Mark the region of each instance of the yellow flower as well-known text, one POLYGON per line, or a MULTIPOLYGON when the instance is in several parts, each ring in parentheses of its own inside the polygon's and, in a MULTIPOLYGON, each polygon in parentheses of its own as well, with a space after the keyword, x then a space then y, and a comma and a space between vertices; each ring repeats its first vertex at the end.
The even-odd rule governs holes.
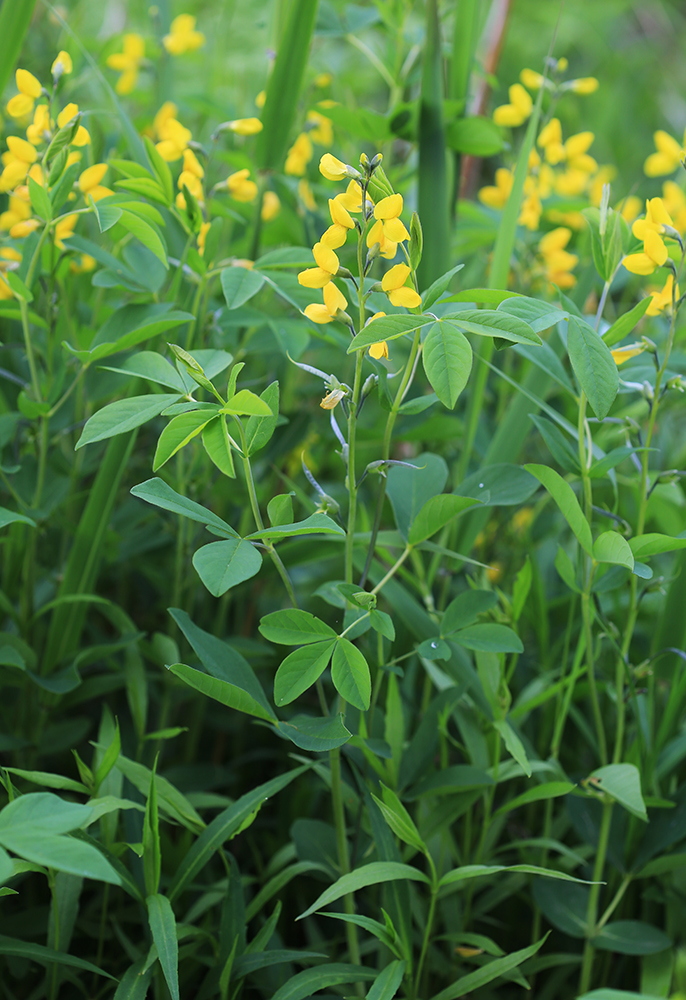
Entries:
POLYGON ((27 176, 29 165, 25 162, 14 157, 9 154, 11 158, 7 160, 5 158, 6 153, 3 157, 4 168, 0 177, 0 192, 5 192, 13 190, 27 176))
POLYGON ((358 172, 329 153, 325 153, 320 160, 319 169, 321 173, 326 179, 337 182, 343 180, 344 178, 358 175, 358 172))
POLYGON ((306 126, 311 126, 309 130, 309 135, 312 140, 320 145, 327 146, 331 146, 334 141, 333 126, 330 119, 316 111, 313 110, 308 112, 306 126))
POLYGON ((51 67, 51 73, 54 79, 58 79, 63 75, 71 74, 73 70, 73 66, 71 56, 62 49, 58 54, 51 67))
POLYGON ((322 288, 328 284, 338 271, 340 265, 338 257, 332 249, 317 241, 312 250, 316 266, 298 273, 298 282, 305 287, 314 288, 322 288))
POLYGON ((75 274, 85 273, 94 270, 97 264, 96 260, 91 256, 87 254, 82 254, 76 259, 72 259, 70 263, 70 271, 75 274))
POLYGON ((619 212, 628 224, 633 223, 641 211, 642 207, 641 199, 634 195, 630 195, 623 200, 618 207, 619 212))
POLYGON ((50 123, 48 105, 44 104, 36 106, 33 119, 33 123, 28 126, 26 130, 26 135, 28 140, 32 145, 37 146, 43 142, 48 140, 50 132, 50 123))
POLYGON ((153 129, 156 136, 161 139, 163 138, 162 133, 167 122, 177 118, 178 110, 177 106, 172 101, 165 101, 153 119, 153 129))
MULTIPOLYGON (((674 227, 680 232, 686 231, 686 196, 683 190, 673 181, 669 180, 664 182, 662 187, 663 193, 662 198, 665 208, 668 213, 674 220, 674 227)), ((636 213, 640 212, 640 204, 636 213)))
POLYGON ((23 238, 27 236, 35 230, 40 227, 40 223, 36 218, 32 218, 16 223, 10 228, 9 233, 10 237, 17 239, 23 238))
POLYGON ((521 84, 517 83, 508 88, 510 103, 496 108, 493 114, 493 120, 498 125, 512 127, 516 127, 520 125, 530 116, 533 105, 531 97, 521 84))
MULTIPOLYGON (((672 303, 672 294, 674 279, 672 274, 670 274, 662 290, 650 289, 651 301, 646 311, 646 315, 652 316, 656 316, 666 309, 671 309, 672 303)), ((679 288, 677 284, 674 296, 675 300, 679 298, 679 288)))
POLYGON ((203 222, 197 236, 197 245, 200 256, 204 256, 206 236, 211 226, 211 222, 203 222))
POLYGON ((109 189, 101 184, 109 166, 105 163, 98 163, 87 168, 80 175, 78 181, 78 187, 87 202, 90 196, 95 202, 114 193, 109 189))
POLYGON ((410 266, 404 264, 397 264, 384 274, 382 281, 382 288, 394 306, 402 306, 408 308, 415 308, 421 304, 421 299, 417 292, 412 288, 404 285, 411 272, 410 266))
POLYGON ((30 165, 36 161, 37 155, 35 147, 25 140, 15 136, 9 136, 7 139, 7 144, 12 156, 16 159, 30 165))
POLYGON ((301 179, 298 183, 298 196, 307 210, 312 212, 316 211, 316 203, 310 186, 306 179, 301 179))
POLYGON ((124 34, 123 43, 123 51, 119 53, 112 53, 106 60, 107 66, 122 74, 115 87, 116 92, 123 95, 131 93, 136 85, 140 67, 145 55, 145 41, 139 34, 133 33, 124 34))
POLYGON ((240 202, 250 202, 257 196, 258 192, 257 184, 249 178, 250 170, 245 168, 234 173, 227 178, 226 185, 231 196, 236 200, 240 202))
POLYGON ((158 133, 162 139, 155 147, 165 161, 170 162, 178 160, 183 154, 192 136, 190 130, 181 125, 179 121, 174 118, 167 118, 162 122, 158 133))
POLYGON ((646 201, 646 213, 645 218, 636 220, 632 226, 632 232, 635 237, 640 240, 644 240, 647 232, 652 231, 658 234, 663 234, 665 230, 665 226, 673 228, 673 222, 661 198, 657 197, 646 201))
POLYGON ((281 202, 275 191, 267 190, 264 194, 261 211, 261 215, 262 221, 267 222, 271 221, 279 215, 281 208, 281 202))
POLYGON ((334 389, 327 393, 320 403, 320 407, 329 410, 333 410, 338 403, 345 396, 345 390, 341 389, 334 389))
POLYGON ((255 104, 259 109, 263 109, 266 99, 266 91, 262 89, 257 95, 255 99, 255 104))
POLYGON ((72 235, 78 219, 78 214, 71 214, 58 222, 54 228, 54 232, 55 244, 60 250, 64 249, 64 245, 63 240, 67 239, 72 235))
POLYGON ((542 211, 542 206, 539 195, 537 190, 532 190, 524 200, 522 206, 518 222, 527 228, 531 231, 535 231, 538 228, 542 211))
POLYGON ((531 90, 539 90, 542 85, 544 79, 542 74, 527 68, 524 68, 520 74, 520 79, 523 85, 531 90))
POLYGON ((618 366, 636 356, 640 355, 645 349, 645 345, 637 343, 610 350, 611 354, 617 366, 618 366))
POLYGON ((29 114, 33 111, 35 100, 42 94, 42 86, 39 80, 31 73, 23 69, 17 69, 15 76, 16 83, 19 93, 8 102, 7 109, 8 114, 14 118, 22 118, 29 114))
POLYGON ((568 169, 556 177, 555 182, 555 189, 558 194, 564 197, 575 197, 579 195, 586 189, 589 179, 588 175, 584 170, 568 169))
POLYGON ((314 85, 319 88, 324 88, 330 85, 332 81, 332 73, 325 72, 317 75, 314 79, 314 85))
POLYGON ((323 288, 323 304, 313 303, 309 305, 305 308, 304 313, 311 321, 317 324, 325 324, 332 321, 336 316, 337 312, 345 310, 348 303, 345 297, 333 282, 329 281, 323 288))
POLYGON ((498 168, 495 174, 495 185, 482 187, 478 193, 479 200, 485 205, 492 208, 501 209, 506 205, 513 185, 513 173, 506 168, 498 168))
POLYGON ((10 229, 17 223, 30 218, 31 212, 30 204, 25 200, 14 195, 9 197, 9 206, 7 210, 0 215, 0 230, 6 231, 10 229))
MULTIPOLYGON (((345 209, 348 213, 358 213, 362 211, 362 190, 358 181, 350 179, 346 191, 337 195, 334 200, 345 209)), ((371 197, 367 193, 367 201, 372 203, 371 197)))
POLYGON ((567 162, 569 168, 590 173, 594 173, 597 169, 597 162, 587 152, 594 140, 594 133, 587 131, 572 136, 567 139, 564 146, 567 162))
POLYGON ((297 138, 295 142, 288 152, 284 168, 284 172, 288 175, 295 176, 304 176, 307 166, 312 158, 313 152, 312 142, 307 134, 303 132, 297 138))
POLYGON ((256 117, 239 119, 228 122, 226 127, 234 133, 244 136, 250 136, 261 132, 263 128, 262 122, 256 117))
POLYGON ((543 236, 539 244, 539 251, 543 258, 544 270, 546 279, 561 288, 571 288, 576 282, 575 276, 570 273, 578 262, 578 257, 564 250, 572 234, 571 229, 564 227, 558 227, 543 236))
MULTIPOLYGON (((679 166, 684 155, 684 151, 679 143, 665 131, 657 130, 653 136, 657 151, 649 156, 644 163, 644 171, 647 176, 654 177, 673 173, 679 166)), ((686 145, 686 133, 683 141, 686 145)))
POLYGON ((561 162, 565 159, 566 153, 565 148, 562 142, 562 133, 560 121, 556 118, 552 118, 541 131, 537 140, 538 146, 545 150, 545 157, 548 163, 554 165, 561 162))
POLYGON ((337 249, 345 244, 347 237, 348 231, 354 229, 355 223, 345 207, 336 199, 329 199, 329 207, 333 225, 329 227, 321 237, 321 241, 324 245, 333 249, 337 249))
MULTIPOLYGON (((383 357, 388 358, 389 355, 387 342, 384 339, 383 341, 379 341, 369 346, 368 353, 371 357, 377 360, 381 359, 383 357)), ((386 312, 380 311, 373 314, 365 323, 365 327, 378 318, 386 317, 386 312)))
MULTIPOLYGON (((668 251, 661 237, 652 229, 646 229, 643 241, 644 245, 643 252, 627 255, 622 262, 628 271, 635 274, 644 275, 652 274, 656 268, 664 264, 668 256, 668 251)), ((635 228, 638 223, 633 223, 635 228)))
POLYGON ((381 255, 388 259, 392 259, 396 255, 398 242, 409 240, 410 235, 399 217, 403 209, 403 199, 401 194, 393 194, 380 200, 374 208, 374 218, 377 220, 371 228, 367 236, 367 246, 371 248, 375 243, 379 243, 381 255))
POLYGON ((569 88, 574 92, 583 95, 589 95, 595 92, 598 88, 599 84, 597 79, 592 77, 585 78, 581 78, 569 81, 569 88))
POLYGON ((170 33, 164 36, 163 43, 166 50, 172 55, 177 56, 197 49, 205 43, 205 37, 203 33, 195 30, 196 18, 189 14, 181 14, 172 21, 170 28, 170 33))

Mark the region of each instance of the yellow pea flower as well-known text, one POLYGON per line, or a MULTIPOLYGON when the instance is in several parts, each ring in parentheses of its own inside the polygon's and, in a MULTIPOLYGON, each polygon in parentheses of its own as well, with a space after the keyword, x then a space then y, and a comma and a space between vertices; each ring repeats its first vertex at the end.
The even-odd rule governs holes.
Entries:
POLYGON ((71 74, 73 70, 73 66, 71 57, 66 51, 61 50, 58 54, 51 67, 51 73, 54 80, 58 80, 63 75, 71 74))
POLYGON ((78 181, 78 186, 86 201, 91 197, 95 202, 114 193, 110 189, 101 185, 101 183, 108 169, 107 163, 98 163, 87 168, 80 175, 78 181))
MULTIPOLYGON (((644 163, 644 171, 647 176, 654 177, 673 173, 679 166, 684 155, 684 151, 681 145, 671 136, 663 130, 657 130, 653 137, 657 151, 649 156, 644 163)), ((683 142, 686 146, 686 132, 683 142)))
POLYGON ((279 215, 281 208, 281 202, 275 191, 267 190, 264 194, 261 211, 261 217, 262 221, 267 222, 271 221, 279 215))
POLYGON ((9 115, 14 118, 22 118, 30 114, 33 110, 35 101, 42 94, 42 86, 39 80, 31 73, 23 69, 17 69, 15 75, 16 83, 19 93, 8 102, 7 109, 9 115))
POLYGON ((170 101, 165 101, 153 119, 153 130, 155 134, 159 139, 163 138, 163 131, 167 122, 177 118, 178 110, 177 105, 170 101))
POLYGON ((598 80, 593 77, 588 77, 586 78, 581 78, 569 81, 569 87, 572 91, 581 95, 589 95, 595 92, 599 86, 598 80))
POLYGON ((668 251, 661 237, 652 229, 646 229, 643 241, 644 245, 643 252, 627 255, 623 261, 624 267, 632 273, 642 275, 652 274, 655 270, 666 262, 668 255, 668 251))
POLYGON ((403 209, 403 200, 401 194, 393 194, 380 200, 374 208, 374 216, 376 221, 369 231, 367 238, 367 246, 371 248, 375 243, 379 243, 381 255, 388 259, 392 259, 396 255, 398 242, 409 240, 410 235, 399 217, 403 209))
POLYGON ((12 195, 9 199, 9 205, 7 210, 0 215, 0 230, 7 231, 11 229, 15 224, 30 218, 31 212, 30 204, 22 198, 12 195))
POLYGON ((262 122, 255 116, 250 118, 246 118, 234 120, 227 123, 226 127, 234 133, 244 136, 250 136, 261 132, 263 128, 262 122))
POLYGON ((140 66, 145 56, 145 41, 139 34, 133 33, 124 34, 123 43, 123 51, 119 53, 112 53, 106 60, 107 66, 122 74, 114 87, 116 92, 122 95, 130 94, 135 88, 137 82, 140 66))
MULTIPOLYGON (((334 200, 344 208, 348 213, 358 213, 362 211, 362 190, 358 181, 350 179, 346 191, 335 196, 334 200)), ((367 193, 367 201, 371 204, 373 204, 371 197, 367 193)))
POLYGON ((288 152, 284 168, 284 172, 288 175, 293 176, 303 176, 313 155, 313 148, 312 143, 308 135, 303 132, 297 138, 295 142, 288 152))
POLYGON ((174 162, 182 156, 192 137, 191 131, 183 126, 174 118, 165 118, 158 133, 162 140, 156 144, 156 148, 164 160, 168 162, 174 162))
POLYGON ((537 190, 533 190, 523 201, 519 219, 519 223, 531 231, 538 230, 541 215, 543 210, 539 194, 537 190))
POLYGON ((533 106, 531 97, 521 84, 517 83, 509 87, 510 103, 496 108, 493 114, 493 120, 498 125, 510 127, 516 127, 520 125, 530 116, 533 106))
POLYGON ((336 249, 344 245, 346 241, 348 232, 354 228, 355 224, 347 209, 336 199, 329 199, 329 208, 332 220, 332 224, 321 237, 321 242, 326 246, 332 249, 336 249))
POLYGON ((495 185, 489 185, 482 188, 478 193, 478 197, 481 202, 488 207, 499 209, 503 208, 507 202, 512 188, 514 176, 512 172, 506 168, 502 167, 496 170, 495 177, 495 185))
POLYGON ((306 179, 301 179, 298 183, 298 195, 305 208, 309 211, 312 212, 316 211, 316 203, 310 186, 306 179))
POLYGON ((652 231, 658 234, 663 234, 666 227, 674 228, 672 220, 661 198, 657 197, 646 201, 646 213, 644 218, 636 220, 632 226, 632 232, 635 237, 640 240, 644 240, 647 232, 652 231))
POLYGON ((356 178, 360 176, 359 172, 354 168, 346 164, 329 153, 325 153, 320 160, 319 168, 320 172, 326 179, 337 182, 342 180, 347 177, 356 178))
POLYGON ((27 139, 32 145, 37 146, 43 142, 48 140, 50 133, 50 122, 48 105, 44 104, 36 106, 32 123, 27 127, 26 132, 27 139))
POLYGON ((305 287, 314 288, 324 288, 338 272, 340 264, 337 256, 333 250, 319 242, 314 245, 312 252, 317 266, 298 273, 298 282, 305 287))
POLYGON ((197 49, 205 43, 205 35, 195 29, 196 17, 189 14, 180 14, 171 22, 170 33, 164 36, 163 43, 166 50, 172 55, 177 56, 197 49))
POLYGON ((560 121, 556 118, 552 118, 541 131, 538 137, 537 142, 538 146, 544 149, 546 161, 553 165, 563 162, 566 156, 565 147, 562 142, 562 133, 560 121))
POLYGON ((227 178, 226 185, 231 196, 237 201, 246 203, 254 200, 258 193, 257 183, 249 179, 250 170, 245 168, 234 173, 227 178))
POLYGON ((54 230, 55 245, 61 250, 65 248, 63 241, 73 235, 78 218, 78 214, 71 214, 63 219, 55 225, 54 230))
POLYGON ((346 298, 333 282, 331 281, 323 287, 323 304, 315 303, 310 304, 305 308, 304 313, 311 321, 321 325, 331 322, 336 316, 337 312, 345 310, 348 304, 346 298))
MULTIPOLYGON (((674 281, 674 277, 670 273, 662 290, 650 290, 651 302, 646 311, 646 315, 655 316, 659 314, 666 309, 671 309, 673 296, 672 294, 674 281)), ((679 298, 679 288, 677 284, 674 296, 675 300, 679 298)))
POLYGON ((310 126, 309 131, 309 135, 312 140, 319 145, 328 146, 333 145, 334 139, 332 120, 316 111, 312 110, 307 113, 306 126, 310 126))
POLYGON ((544 78, 542 74, 536 71, 526 68, 521 71, 520 76, 521 83, 530 90, 539 90, 543 83, 544 78))
POLYGON ((555 189, 557 193, 564 197, 574 197, 579 195, 586 189, 589 179, 588 175, 584 170, 568 169, 556 177, 555 182, 555 189))
POLYGON ((636 356, 640 355, 645 349, 645 345, 637 343, 610 350, 611 354, 617 366, 618 366, 636 356))
POLYGON ((41 226, 40 223, 36 218, 32 218, 18 222, 10 228, 9 233, 10 237, 17 239, 24 238, 41 226))
POLYGON ((8 161, 3 157, 4 168, 0 177, 0 192, 6 192, 15 189, 20 182, 24 180, 28 172, 29 166, 26 162, 12 157, 8 161))
POLYGON ((421 298, 415 290, 405 285, 405 283, 411 272, 410 266, 400 263, 389 269, 382 278, 382 288, 394 306, 402 306, 408 308, 415 308, 421 304, 421 298))
POLYGON ((341 389, 334 389, 327 393, 320 403, 320 407, 329 410, 333 410, 338 403, 345 395, 345 390, 341 389))
POLYGON ((266 99, 266 91, 262 89, 257 95, 255 99, 255 104, 259 109, 263 109, 266 99))
POLYGON ((8 148, 15 159, 30 165, 36 161, 37 155, 36 148, 27 141, 16 136, 9 136, 7 140, 8 148))

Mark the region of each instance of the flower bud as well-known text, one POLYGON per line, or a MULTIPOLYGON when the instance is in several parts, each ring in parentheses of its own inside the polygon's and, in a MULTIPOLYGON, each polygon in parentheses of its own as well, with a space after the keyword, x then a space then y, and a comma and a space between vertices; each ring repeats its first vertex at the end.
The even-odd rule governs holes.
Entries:
POLYGON ((411 263, 413 270, 416 270, 421 260, 423 251, 423 233, 419 216, 416 211, 411 215, 410 228, 410 233, 409 254, 411 263))

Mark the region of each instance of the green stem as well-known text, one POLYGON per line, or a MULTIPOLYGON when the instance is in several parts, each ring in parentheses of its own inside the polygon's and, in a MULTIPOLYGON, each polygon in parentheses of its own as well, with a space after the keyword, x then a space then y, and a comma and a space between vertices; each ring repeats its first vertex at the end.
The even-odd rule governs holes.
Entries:
POLYGON ((20 311, 22 328, 34 395, 37 402, 41 402, 42 398, 39 379, 33 349, 30 333, 28 318, 28 303, 23 299, 19 299, 20 311))
POLYGON ((412 550, 412 546, 408 544, 403 552, 396 562, 371 592, 373 594, 377 594, 394 575, 399 569, 412 550))
POLYGON ((425 960, 428 949, 435 912, 438 888, 436 882, 434 873, 434 884, 432 885, 430 903, 423 938, 422 947, 417 967, 414 992, 416 996, 419 992, 421 985, 421 978, 425 960))
MULTIPOLYGON (((341 875, 347 874, 350 870, 349 851, 346 830, 345 813, 342 792, 340 748, 335 748, 329 752, 331 779, 332 806, 335 828, 338 859, 341 875)), ((356 924, 346 923, 346 930, 350 959, 353 964, 360 964, 360 952, 356 924)), ((354 914, 355 910, 353 893, 348 893, 343 899, 344 909, 347 914, 354 914)), ((345 703, 341 701, 340 709, 344 714, 345 708, 345 703)))
POLYGON ((600 707, 594 669, 594 658, 592 624, 592 617, 590 605, 590 585, 593 577, 589 575, 589 583, 582 597, 582 613, 586 652, 587 673, 589 686, 589 691, 599 747, 599 755, 602 765, 606 765, 608 761, 606 740, 603 721, 600 707))
POLYGON ((604 802, 592 883, 589 895, 586 920, 587 926, 587 939, 584 948, 579 988, 580 995, 586 993, 590 987, 595 949, 591 943, 591 939, 597 931, 596 925, 598 905, 602 878, 608 845, 613 805, 612 801, 608 800, 604 802))
POLYGON ((357 411, 359 404, 361 389, 361 375, 364 351, 357 351, 356 359, 352 398, 350 404, 348 423, 348 474, 347 472, 349 501, 347 530, 345 548, 345 580, 348 584, 353 582, 353 554, 357 507, 357 489, 355 468, 357 411))

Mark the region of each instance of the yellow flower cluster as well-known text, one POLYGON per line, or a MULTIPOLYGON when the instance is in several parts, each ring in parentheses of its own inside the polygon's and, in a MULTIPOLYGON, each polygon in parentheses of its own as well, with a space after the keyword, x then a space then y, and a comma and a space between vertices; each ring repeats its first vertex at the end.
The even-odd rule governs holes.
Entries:
POLYGON ((663 130, 659 130, 654 133, 654 139, 656 151, 647 158, 644 165, 644 173, 650 177, 664 176, 673 173, 681 164, 686 154, 683 147, 686 146, 686 133, 685 131, 683 145, 679 144, 673 137, 663 130))
MULTIPOLYGON (((284 169, 285 173, 292 176, 303 177, 314 154, 313 142, 322 146, 331 146, 334 140, 333 127, 330 119, 315 110, 308 112, 304 131, 299 134, 294 143, 288 152, 284 169)), ((319 106, 324 107, 332 106, 334 102, 322 101, 319 106)))
POLYGON ((172 55, 177 56, 198 49, 205 43, 205 35, 195 29, 196 18, 189 14, 180 14, 171 22, 170 33, 164 36, 163 41, 164 48, 172 55))
POLYGON ((578 261, 578 257, 565 249, 573 233, 569 228, 559 227, 545 234, 539 243, 538 251, 542 259, 544 273, 546 280, 562 289, 570 289, 576 282, 576 278, 571 272, 578 261))
MULTIPOLYGON (((680 228, 686 223, 686 195, 672 182, 666 182, 663 186, 666 196, 665 200, 658 197, 650 199, 646 202, 646 211, 644 217, 635 221, 632 227, 633 235, 643 242, 643 250, 626 256, 623 261, 624 266, 632 273, 642 275, 651 274, 666 263, 670 254, 664 240, 666 238, 676 239, 680 228), (668 197, 670 206, 678 215, 676 226, 665 203, 668 197)), ((671 309, 673 301, 679 297, 679 288, 674 286, 674 275, 670 274, 662 288, 648 289, 651 301, 646 311, 646 315, 655 316, 667 309, 671 309)), ((637 350, 633 354, 629 354, 621 360, 626 360, 641 351, 637 350)))
MULTIPOLYGON (((551 80, 544 80, 542 73, 526 68, 521 71, 520 77, 521 83, 514 83, 508 90, 509 102, 494 109, 493 120, 497 125, 513 128, 522 125, 530 116, 533 109, 533 102, 528 90, 538 91, 544 84, 555 93, 570 91, 583 95, 592 94, 598 87, 598 80, 592 77, 575 79, 561 83, 551 80)), ((556 61, 555 72, 563 72, 567 69, 568 62, 564 57, 556 61)))
POLYGON ((124 35, 122 53, 113 53, 107 57, 106 65, 121 74, 114 88, 118 94, 125 95, 130 94, 136 86, 141 65, 145 57, 145 42, 141 35, 134 33, 128 33, 124 35))

